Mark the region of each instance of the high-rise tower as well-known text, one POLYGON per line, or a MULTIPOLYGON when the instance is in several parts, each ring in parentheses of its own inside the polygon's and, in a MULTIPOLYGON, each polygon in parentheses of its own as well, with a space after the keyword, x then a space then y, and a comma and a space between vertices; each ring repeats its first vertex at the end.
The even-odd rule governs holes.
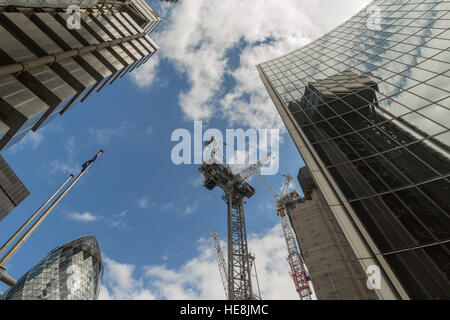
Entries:
POLYGON ((151 7, 143 0, 118 1, 108 0, 73 1, 43 1, 9 0, 0 2, 0 150, 19 141, 30 129, 34 131, 46 124, 58 114, 63 114, 78 102, 83 101, 94 92, 99 92, 108 84, 112 84, 119 78, 145 63, 159 47, 147 35, 157 26, 161 19, 151 7))
POLYGON ((448 47, 450 22, 448 1, 419 2, 401 0, 397 1, 375 1, 334 30, 308 45, 279 58, 261 64, 256 68, 299 151, 362 267, 370 274, 369 279, 381 299, 448 299, 450 295, 449 267, 450 263, 450 203, 448 197, 450 189, 450 109, 450 79, 448 73, 450 57, 448 47))
POLYGON ((93 236, 83 236, 51 251, 48 255, 32 268, 16 282, 16 284, 6 291, 0 298, 4 300, 94 300, 98 299, 100 288, 101 279, 103 274, 103 266, 100 246, 97 239, 93 236))

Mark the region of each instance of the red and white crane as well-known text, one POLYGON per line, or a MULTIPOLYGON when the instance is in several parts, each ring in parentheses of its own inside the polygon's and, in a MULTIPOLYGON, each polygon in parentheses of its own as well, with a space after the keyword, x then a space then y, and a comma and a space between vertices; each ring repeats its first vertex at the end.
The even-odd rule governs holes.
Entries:
POLYGON ((290 266, 290 275, 294 282, 296 290, 301 300, 311 300, 312 292, 306 272, 304 263, 292 231, 286 207, 286 203, 299 199, 300 197, 299 193, 295 190, 290 192, 289 188, 292 183, 292 176, 287 175, 281 189, 280 193, 275 192, 271 185, 259 174, 255 174, 261 181, 274 198, 274 205, 278 216, 279 216, 288 252, 287 260, 290 266))

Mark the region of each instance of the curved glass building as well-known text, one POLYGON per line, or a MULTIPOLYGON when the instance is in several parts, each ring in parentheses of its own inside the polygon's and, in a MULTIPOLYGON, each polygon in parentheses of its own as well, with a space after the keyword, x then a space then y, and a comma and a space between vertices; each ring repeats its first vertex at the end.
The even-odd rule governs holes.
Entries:
POLYGON ((2 295, 0 299, 7 300, 97 300, 99 293, 101 280, 103 273, 103 266, 100 246, 98 240, 93 236, 84 236, 53 250, 42 260, 17 281, 17 283, 2 295))
POLYGON ((376 0, 337 28, 306 46, 283 56, 256 66, 272 99, 300 153, 364 270, 375 270, 377 266, 381 272, 368 275, 370 280, 380 280, 374 288, 380 299, 450 299, 450 293, 450 70, 450 2, 446 0, 376 0))

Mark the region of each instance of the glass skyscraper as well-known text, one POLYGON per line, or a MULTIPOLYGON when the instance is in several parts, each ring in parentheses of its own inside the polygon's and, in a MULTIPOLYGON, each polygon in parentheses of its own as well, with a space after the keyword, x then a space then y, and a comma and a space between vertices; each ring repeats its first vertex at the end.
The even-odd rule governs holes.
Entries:
POLYGON ((298 149, 362 266, 367 271, 372 265, 380 268, 381 286, 375 291, 381 299, 450 299, 450 147, 450 63, 450 1, 396 0, 377 0, 329 33, 300 49, 257 66, 260 76, 298 149))
POLYGON ((31 130, 36 130, 46 124, 59 114, 63 114, 79 102, 83 102, 94 92, 99 92, 108 84, 112 84, 118 79, 144 64, 157 51, 158 46, 148 35, 162 20, 151 7, 143 0, 122 1, 118 0, 94 0, 76 1, 72 0, 52 1, 0 0, 0 150, 16 143, 31 130))
POLYGON ((17 281, 17 283, 2 295, 0 299, 7 300, 97 300, 99 293, 101 280, 103 273, 103 266, 100 246, 97 239, 93 236, 84 236, 53 250, 42 260, 17 281))

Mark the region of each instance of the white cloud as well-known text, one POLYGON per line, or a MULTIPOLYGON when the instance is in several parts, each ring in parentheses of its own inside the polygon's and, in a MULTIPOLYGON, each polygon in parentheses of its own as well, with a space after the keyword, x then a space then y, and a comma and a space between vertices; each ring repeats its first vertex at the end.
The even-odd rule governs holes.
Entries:
POLYGON ((146 129, 146 133, 150 135, 154 134, 153 133, 153 128, 154 127, 150 126, 146 129))
POLYGON ((114 136, 120 135, 116 130, 107 128, 95 128, 91 127, 88 131, 89 134, 91 139, 102 145, 108 145, 111 141, 114 136))
POLYGON ((100 218, 100 217, 96 215, 89 212, 80 213, 74 212, 68 214, 70 219, 82 222, 94 222, 99 220, 100 218))
POLYGON ((189 182, 192 186, 197 187, 202 186, 203 184, 204 179, 202 174, 200 174, 194 178, 191 178, 189 182))
POLYGON ((144 284, 142 280, 133 279, 133 273, 135 269, 135 266, 128 264, 119 263, 111 259, 104 255, 103 260, 105 268, 105 272, 103 278, 103 284, 100 291, 99 299, 104 300, 109 300, 113 299, 118 300, 154 300, 155 296, 147 289, 143 288, 144 284))
POLYGON ((164 203, 166 204, 162 205, 161 209, 164 210, 178 210, 175 205, 174 203, 170 202, 168 203, 164 203))
POLYGON ((119 217, 123 217, 127 215, 130 211, 131 210, 124 210, 117 215, 115 216, 119 217))
POLYGON ((114 137, 123 137, 133 129, 137 125, 128 121, 124 121, 114 128, 105 128, 89 127, 88 132, 89 138, 96 143, 102 145, 109 145, 112 141, 114 137))
MULTIPOLYGON (((216 260, 214 248, 210 239, 200 239, 197 244, 198 254, 176 269, 171 269, 164 265, 153 265, 143 267, 143 275, 139 277, 135 272, 136 266, 120 263, 109 258, 105 258, 105 273, 99 298, 106 299, 194 299, 216 300, 225 298, 224 292, 216 260)), ((259 234, 250 234, 248 238, 250 251, 256 254, 256 262, 262 297, 266 300, 273 299, 299 299, 293 283, 288 273, 289 267, 286 261, 286 247, 282 234, 281 227, 277 225, 265 233, 259 234)))
POLYGON ((75 158, 78 153, 78 149, 76 146, 76 141, 74 137, 70 137, 65 144, 65 151, 66 158, 64 161, 56 160, 51 161, 48 166, 49 168, 49 172, 52 174, 62 173, 63 174, 72 174, 77 172, 82 169, 80 165, 75 158))
POLYGON ((36 150, 39 145, 40 145, 44 138, 42 130, 34 132, 30 130, 22 139, 11 147, 10 147, 8 151, 12 154, 16 154, 19 151, 23 149, 28 145, 30 145, 32 150, 36 150))
POLYGON ((160 62, 158 52, 148 60, 145 64, 141 66, 137 69, 130 73, 131 79, 132 77, 133 82, 137 84, 139 88, 144 89, 148 88, 150 85, 154 84, 157 80, 158 67, 160 62))
POLYGON ((140 87, 151 86, 158 77, 157 66, 163 58, 170 62, 178 72, 186 76, 190 88, 179 94, 179 104, 187 119, 207 120, 216 115, 228 120, 230 124, 237 124, 261 128, 279 128, 284 127, 258 75, 255 65, 298 48, 317 38, 364 7, 371 0, 347 0, 343 1, 327 0, 268 0, 264 1, 218 0, 197 0, 195 1, 183 1, 166 12, 168 16, 160 27, 152 35, 161 47, 158 58, 151 57, 151 64, 134 72, 132 80, 140 87), (230 52, 239 51, 237 61, 230 61, 230 52), (232 81, 224 81, 227 75, 232 81))
POLYGON ((125 220, 125 217, 130 214, 130 210, 124 210, 119 213, 120 214, 115 214, 112 218, 108 219, 107 222, 110 227, 123 229, 127 229, 127 224, 125 220))
POLYGON ((191 205, 187 205, 184 210, 184 214, 187 215, 189 215, 193 213, 197 210, 198 204, 199 203, 195 203, 191 205))
POLYGON ((143 209, 148 207, 149 201, 149 199, 147 197, 143 197, 137 201, 137 203, 138 207, 143 209))

